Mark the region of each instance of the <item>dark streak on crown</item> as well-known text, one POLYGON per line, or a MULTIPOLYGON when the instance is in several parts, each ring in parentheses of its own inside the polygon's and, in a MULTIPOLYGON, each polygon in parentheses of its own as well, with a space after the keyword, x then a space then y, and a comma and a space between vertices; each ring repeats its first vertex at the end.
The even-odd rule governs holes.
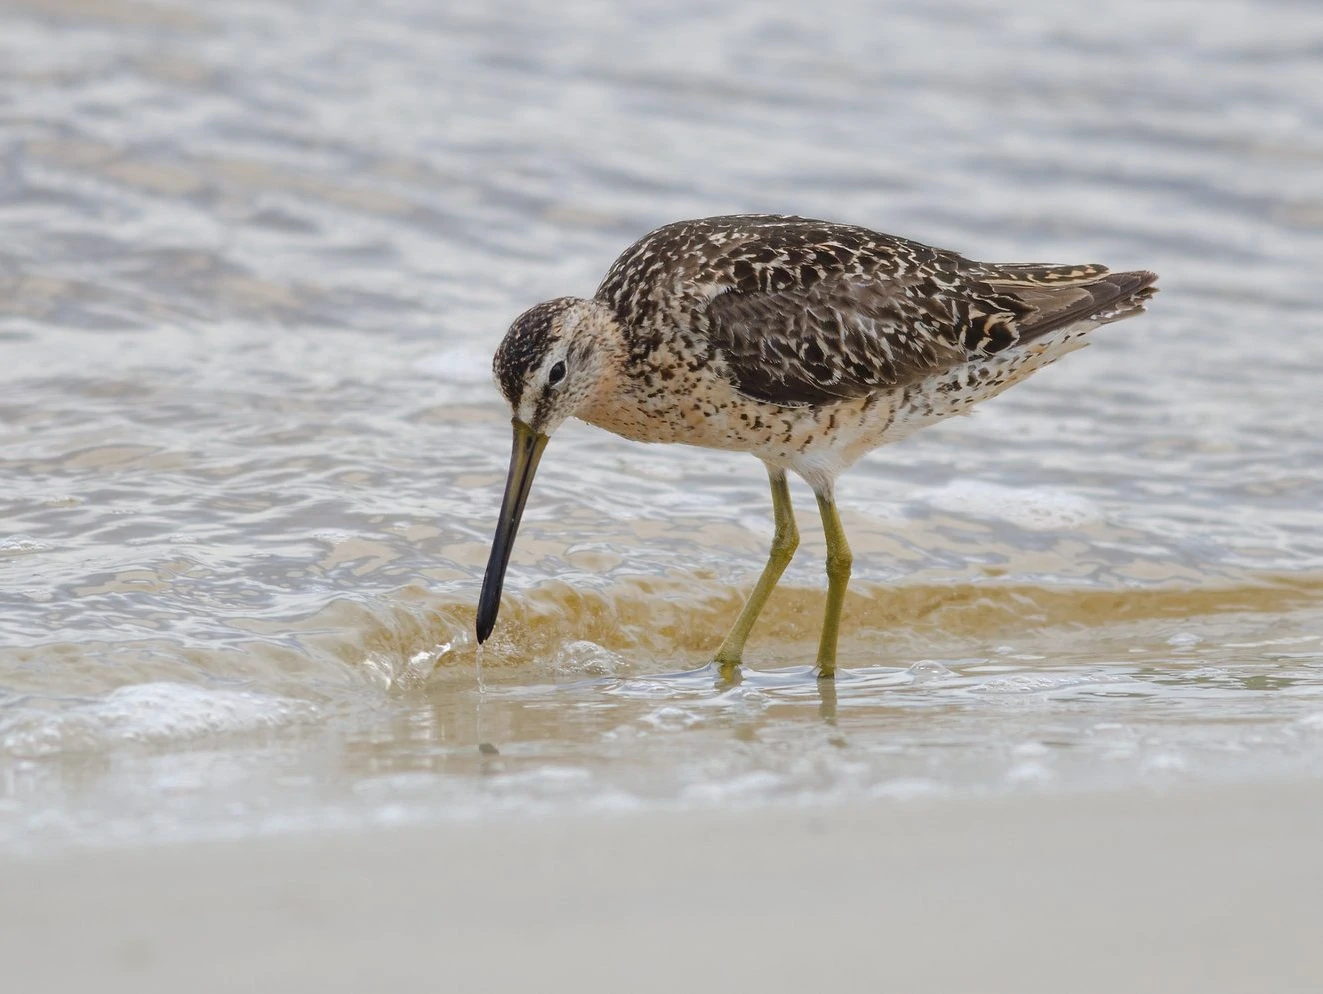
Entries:
POLYGON ((540 364, 556 339, 554 331, 556 319, 576 302, 576 298, 564 297, 540 303, 526 311, 514 321, 494 356, 493 371, 502 392, 512 407, 517 407, 528 372, 540 364))

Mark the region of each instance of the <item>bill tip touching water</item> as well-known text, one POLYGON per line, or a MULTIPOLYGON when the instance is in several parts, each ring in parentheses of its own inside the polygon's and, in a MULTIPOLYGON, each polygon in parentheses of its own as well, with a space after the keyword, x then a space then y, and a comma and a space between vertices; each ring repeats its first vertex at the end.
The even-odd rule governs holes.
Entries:
POLYGON ((736 215, 670 223, 641 238, 616 260, 591 299, 559 298, 536 305, 517 318, 496 351, 492 371, 513 415, 513 442, 508 477, 477 610, 477 638, 484 643, 494 629, 510 553, 540 458, 552 432, 572 415, 629 439, 749 452, 765 462, 771 483, 775 528, 769 560, 714 659, 726 673, 739 667, 752 626, 799 544, 787 484, 787 472, 795 472, 813 488, 827 541, 827 601, 816 659, 819 676, 834 676, 840 616, 853 558, 832 495, 835 478, 864 454, 936 421, 963 413, 1083 344, 1094 327, 1140 313, 1155 290, 1156 275, 1146 271, 1114 272, 1101 265, 991 264, 858 226, 780 215, 736 215))

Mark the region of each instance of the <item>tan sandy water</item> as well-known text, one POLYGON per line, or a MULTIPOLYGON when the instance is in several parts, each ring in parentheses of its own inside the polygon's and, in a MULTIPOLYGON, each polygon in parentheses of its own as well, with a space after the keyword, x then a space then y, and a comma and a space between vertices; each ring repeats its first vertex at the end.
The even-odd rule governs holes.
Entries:
MULTIPOLYGON (((890 953, 943 990, 1288 990, 1317 963, 1296 927, 1316 912, 1318 793, 1323 766, 1323 280, 1323 11, 1306 2, 1055 4, 456 3, 265 0, 243 3, 0 0, 0 932, 26 953, 27 988, 203 989, 187 964, 247 964, 238 978, 324 977, 317 989, 382 989, 383 963, 416 980, 450 948, 459 980, 485 964, 574 966, 603 934, 618 936, 600 964, 638 963, 648 948, 674 967, 727 917, 733 947, 842 940, 834 962, 873 966, 890 953), (981 409, 868 458, 840 483, 839 500, 857 558, 834 687, 809 676, 823 599, 822 548, 809 493, 795 485, 804 542, 751 645, 743 682, 719 687, 707 661, 761 566, 772 526, 764 473, 749 457, 632 444, 582 426, 567 427, 548 448, 511 567, 500 628, 479 653, 471 623, 510 443, 488 359, 512 315, 546 296, 589 292, 621 247, 672 218, 748 210, 790 211, 869 224, 986 258, 1094 262, 1158 270, 1163 290, 1146 317, 1104 329, 1094 344, 981 409), (725 881, 689 858, 713 834, 752 846, 725 881), (1023 967, 1085 949, 1102 965, 1052 985, 1023 967), (619 867, 650 866, 677 888, 653 905, 619 867), (504 920, 523 928, 525 959, 501 959, 504 920), (827 861, 817 862, 812 825, 842 826, 827 861)), ((763 990, 809 976, 814 960, 761 957, 763 990)), ((607 969, 575 989, 628 989, 607 969)))

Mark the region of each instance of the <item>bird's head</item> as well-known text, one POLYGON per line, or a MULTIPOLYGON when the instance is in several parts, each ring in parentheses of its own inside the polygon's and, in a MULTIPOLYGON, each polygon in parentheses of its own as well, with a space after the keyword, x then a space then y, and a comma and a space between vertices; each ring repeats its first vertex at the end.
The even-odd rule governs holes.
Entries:
POLYGON ((495 624, 506 567, 540 456, 552 432, 570 417, 589 405, 602 387, 620 337, 617 319, 609 307, 599 301, 560 297, 531 307, 514 321, 497 350, 492 364, 495 378, 512 411, 513 447, 505 491, 478 607, 477 634, 479 643, 486 640, 495 624))
POLYGON ((494 355, 493 372, 517 422, 521 422, 537 434, 547 436, 591 399, 600 384, 618 326, 613 312, 602 302, 575 298, 559 298, 533 306, 514 321, 494 355))

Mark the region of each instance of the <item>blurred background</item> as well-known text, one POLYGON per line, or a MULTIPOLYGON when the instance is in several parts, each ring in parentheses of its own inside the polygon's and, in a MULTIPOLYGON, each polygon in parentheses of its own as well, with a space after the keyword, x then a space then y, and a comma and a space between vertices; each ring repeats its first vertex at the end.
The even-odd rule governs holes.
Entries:
POLYGON ((1323 235, 1323 10, 1313 2, 982 2, 664 3, 0 0, 0 817, 0 847, 21 850, 543 813, 1012 794, 1312 778, 1323 772, 1323 444, 1319 428, 1323 235), (857 560, 834 694, 808 678, 822 605, 822 545, 809 492, 796 485, 804 543, 746 656, 755 671, 737 688, 717 689, 704 666, 763 562, 771 528, 764 473, 751 457, 629 443, 581 425, 566 428, 548 449, 510 571, 500 629, 479 656, 470 627, 508 453, 508 414, 489 378, 490 355, 513 316, 545 297, 589 294, 618 252, 654 226, 683 217, 757 210, 848 220, 997 261, 1093 262, 1159 271, 1162 291, 1145 316, 1097 332, 1095 344, 975 412, 864 459, 838 490, 857 560))

